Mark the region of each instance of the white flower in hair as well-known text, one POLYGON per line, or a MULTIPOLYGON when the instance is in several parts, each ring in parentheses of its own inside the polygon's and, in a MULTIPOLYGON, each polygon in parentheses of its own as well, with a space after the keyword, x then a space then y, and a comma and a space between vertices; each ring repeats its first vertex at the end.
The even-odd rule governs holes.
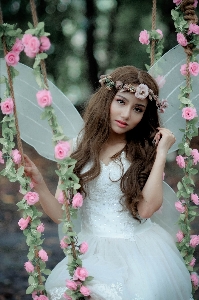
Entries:
POLYGON ((143 84, 141 84, 136 88, 135 97, 139 99, 143 99, 147 98, 149 94, 149 90, 147 85, 143 84))

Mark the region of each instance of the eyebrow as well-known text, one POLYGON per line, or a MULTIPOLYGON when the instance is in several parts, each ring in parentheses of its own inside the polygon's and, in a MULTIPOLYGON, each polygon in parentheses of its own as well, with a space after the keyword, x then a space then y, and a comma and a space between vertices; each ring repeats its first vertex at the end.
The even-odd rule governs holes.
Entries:
MULTIPOLYGON (((143 104, 141 104, 138 103, 134 105, 137 106, 138 106, 146 108, 147 107, 143 104)), ((116 96, 118 96, 124 99, 129 102, 129 100, 125 97, 119 94, 116 96)))

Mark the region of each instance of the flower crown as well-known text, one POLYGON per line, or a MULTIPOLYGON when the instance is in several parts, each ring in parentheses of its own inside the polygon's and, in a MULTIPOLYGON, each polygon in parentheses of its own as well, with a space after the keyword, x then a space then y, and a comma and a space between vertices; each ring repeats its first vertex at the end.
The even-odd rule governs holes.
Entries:
POLYGON ((154 94, 153 90, 152 90, 145 84, 140 84, 137 86, 136 87, 130 84, 123 84, 123 82, 119 81, 114 82, 112 79, 113 78, 109 75, 101 75, 100 78, 99 83, 100 81, 101 86, 105 86, 108 90, 110 90, 114 87, 121 92, 128 92, 135 93, 135 97, 142 100, 148 97, 150 101, 154 100, 156 101, 156 105, 160 113, 164 113, 166 108, 168 107, 168 103, 167 100, 160 100, 157 95, 154 94))

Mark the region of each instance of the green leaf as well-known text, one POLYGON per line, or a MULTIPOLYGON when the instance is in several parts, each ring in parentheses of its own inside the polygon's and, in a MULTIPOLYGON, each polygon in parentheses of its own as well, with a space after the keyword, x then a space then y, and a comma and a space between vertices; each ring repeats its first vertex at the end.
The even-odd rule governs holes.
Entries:
POLYGON ((43 270, 42 273, 46 275, 50 275, 51 274, 51 270, 47 269, 43 270))
POLYGON ((33 286, 29 286, 26 291, 26 294, 30 294, 34 291, 34 287, 33 286))

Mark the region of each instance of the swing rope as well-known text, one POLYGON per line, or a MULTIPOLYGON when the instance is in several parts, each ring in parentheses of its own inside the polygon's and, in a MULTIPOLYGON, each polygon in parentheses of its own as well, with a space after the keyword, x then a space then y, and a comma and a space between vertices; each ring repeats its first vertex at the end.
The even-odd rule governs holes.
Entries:
MULTIPOLYGON (((152 9, 152 30, 155 30, 156 28, 156 12, 157 14, 156 0, 153 0, 152 9)), ((152 67, 155 61, 155 43, 156 43, 155 39, 152 39, 151 44, 151 54, 150 52, 151 60, 151 65, 152 67)))

